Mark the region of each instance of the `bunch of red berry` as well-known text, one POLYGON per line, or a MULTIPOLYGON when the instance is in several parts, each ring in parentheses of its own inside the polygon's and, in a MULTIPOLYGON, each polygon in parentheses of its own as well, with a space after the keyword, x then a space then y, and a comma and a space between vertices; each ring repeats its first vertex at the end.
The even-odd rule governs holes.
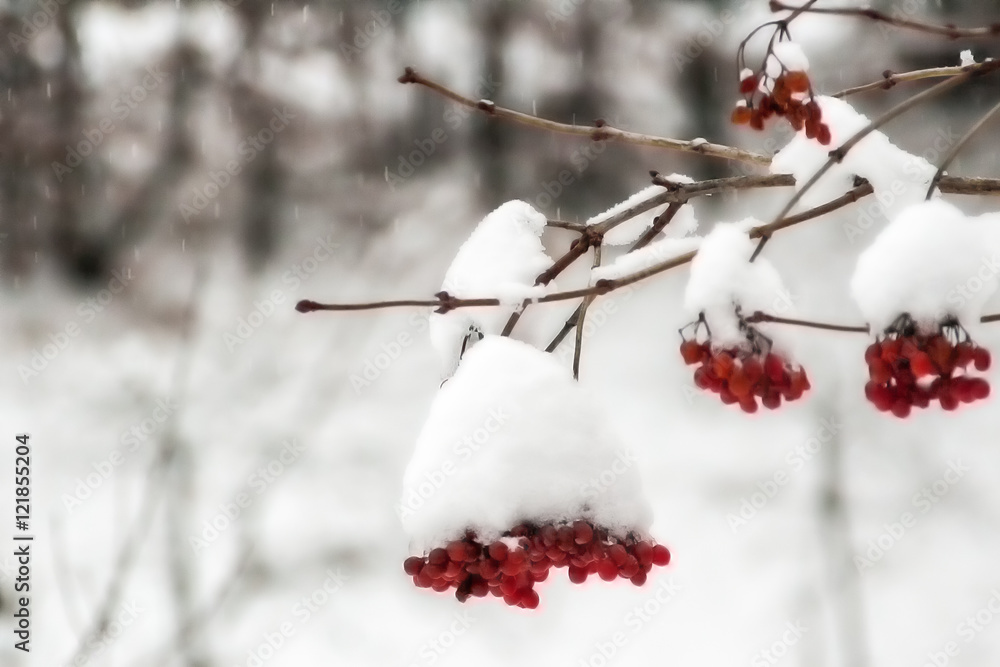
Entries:
POLYGON ((732 123, 740 125, 747 125, 756 130, 763 130, 765 121, 774 116, 785 117, 796 131, 805 130, 808 139, 815 139, 824 146, 829 145, 832 139, 829 127, 823 122, 821 108, 813 98, 808 74, 803 71, 784 71, 776 78, 771 78, 764 72, 757 74, 747 69, 741 74, 740 91, 746 98, 738 102, 732 114, 732 123))
POLYGON ((412 577, 416 586, 442 592, 455 587, 455 596, 462 603, 472 596, 484 597, 490 594, 502 598, 508 605, 531 609, 538 607, 539 598, 533 584, 546 580, 550 567, 567 567, 570 581, 579 584, 595 573, 606 582, 620 577, 628 579, 637 586, 643 585, 653 566, 666 566, 671 559, 667 547, 629 535, 621 539, 586 521, 578 520, 570 524, 537 526, 523 523, 504 534, 504 538, 486 545, 478 542, 474 534, 467 534, 464 539, 453 541, 443 548, 434 548, 428 555, 406 558, 403 570, 412 577))
POLYGON ((780 407, 783 397, 785 401, 797 401, 811 386, 803 367, 794 367, 776 353, 770 352, 763 356, 738 347, 714 350, 708 342, 700 343, 691 339, 681 343, 681 354, 688 365, 699 365, 694 374, 694 380, 697 387, 719 394, 723 404, 739 404, 743 412, 754 413, 758 408, 757 398, 763 406, 772 410, 780 407))
POLYGON ((955 321, 944 322, 936 333, 920 333, 909 316, 903 315, 865 351, 865 359, 868 366, 870 379, 865 388, 866 397, 879 411, 890 412, 898 418, 908 417, 913 408, 926 408, 936 399, 944 410, 953 411, 962 403, 970 403, 987 398, 990 393, 990 384, 984 378, 971 376, 971 370, 986 371, 991 367, 991 356, 989 351, 976 345, 955 321))

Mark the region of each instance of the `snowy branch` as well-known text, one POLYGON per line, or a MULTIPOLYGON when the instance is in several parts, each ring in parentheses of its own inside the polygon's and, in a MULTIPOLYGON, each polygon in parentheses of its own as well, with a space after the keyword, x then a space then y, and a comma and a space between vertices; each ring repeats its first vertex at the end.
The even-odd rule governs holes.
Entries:
POLYGON ((473 100, 419 74, 411 67, 407 67, 398 79, 400 83, 414 83, 424 86, 437 93, 468 108, 478 110, 494 117, 552 132, 588 137, 594 141, 615 141, 628 144, 654 147, 700 154, 730 160, 766 166, 770 160, 767 156, 724 145, 716 144, 698 139, 689 141, 679 140, 637 133, 619 129, 606 124, 603 120, 596 120, 594 126, 571 125, 541 118, 502 107, 489 100, 473 100))
POLYGON ((994 23, 989 26, 973 28, 959 28, 950 24, 942 26, 927 23, 905 18, 892 16, 870 8, 822 8, 808 7, 804 8, 787 5, 779 0, 771 0, 770 5, 771 11, 795 10, 799 13, 809 13, 816 14, 858 17, 899 27, 945 37, 949 39, 970 38, 984 38, 1000 36, 1000 23, 994 23))

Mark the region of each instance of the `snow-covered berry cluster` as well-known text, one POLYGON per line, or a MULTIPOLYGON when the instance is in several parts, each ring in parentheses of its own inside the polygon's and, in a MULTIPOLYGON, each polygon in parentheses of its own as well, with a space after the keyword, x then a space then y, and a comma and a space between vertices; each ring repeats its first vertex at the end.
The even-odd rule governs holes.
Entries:
POLYGON ((938 401, 944 410, 955 410, 961 403, 970 403, 988 398, 991 387, 985 378, 973 376, 972 371, 986 372, 992 364, 989 351, 976 345, 955 321, 941 323, 937 332, 927 333, 918 332, 910 316, 903 315, 865 351, 865 359, 868 366, 870 379, 865 388, 866 397, 881 412, 890 412, 901 419, 909 416, 913 408, 927 408, 932 401, 938 401))
MULTIPOLYGON (((773 350, 769 340, 753 327, 743 321, 740 326, 748 334, 745 345, 726 347, 713 346, 710 337, 702 343, 695 339, 683 340, 680 347, 681 354, 686 364, 695 366, 694 381, 699 388, 717 393, 725 405, 738 404, 745 413, 755 413, 758 409, 758 403, 769 409, 777 409, 783 401, 797 401, 811 386, 804 369, 792 363, 773 350)), ((697 331, 702 323, 696 322, 691 325, 697 331)))
POLYGON ((666 566, 670 560, 670 552, 666 547, 630 534, 622 539, 586 521, 579 520, 571 523, 542 525, 520 524, 505 533, 503 537, 488 544, 480 543, 472 532, 444 547, 432 549, 427 555, 409 557, 404 563, 404 571, 412 577, 416 586, 442 592, 454 587, 456 598, 463 603, 471 596, 484 597, 490 594, 503 599, 508 605, 531 609, 538 607, 539 598, 533 584, 547 579, 550 568, 567 567, 570 581, 579 584, 595 573, 606 582, 623 577, 638 586, 643 585, 653 566, 666 566))
POLYGON ((830 128, 823 120, 821 107, 814 98, 808 73, 808 62, 798 46, 790 42, 780 42, 774 46, 775 53, 770 54, 766 60, 764 69, 758 73, 745 67, 740 74, 740 92, 745 98, 739 101, 732 114, 732 122, 739 125, 747 125, 756 130, 763 130, 765 121, 774 116, 784 117, 796 131, 804 130, 808 139, 814 139, 824 146, 829 145, 832 139, 830 128))

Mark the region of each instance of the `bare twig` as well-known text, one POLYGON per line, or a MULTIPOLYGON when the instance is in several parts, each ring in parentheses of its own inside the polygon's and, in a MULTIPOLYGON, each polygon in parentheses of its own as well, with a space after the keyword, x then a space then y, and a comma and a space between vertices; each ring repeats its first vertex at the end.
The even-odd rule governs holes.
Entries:
POLYGON ((902 82, 909 82, 935 78, 944 78, 956 76, 968 72, 976 73, 989 65, 989 61, 986 62, 963 66, 944 67, 932 68, 901 73, 895 73, 890 70, 885 70, 881 80, 850 88, 831 94, 830 97, 842 98, 859 93, 874 90, 887 90, 902 82))
MULTIPOLYGON (((579 371, 582 352, 584 326, 587 310, 595 297, 587 295, 577 309, 578 317, 576 324, 576 334, 573 364, 573 375, 575 379, 579 379, 579 371)), ((594 245, 594 258, 592 268, 596 268, 600 266, 602 257, 602 248, 600 244, 594 245)))
POLYGON ((1000 103, 998 103, 972 126, 968 131, 955 145, 949 152, 942 161, 927 191, 926 199, 930 201, 934 191, 947 168, 959 153, 978 131, 997 114, 1000 113, 1000 103))
POLYGON ((599 120, 592 126, 571 125, 545 119, 501 107, 489 100, 473 100, 419 74, 412 67, 408 67, 398 79, 400 83, 413 83, 421 85, 465 107, 478 110, 497 118, 552 132, 588 137, 594 141, 614 141, 628 144, 661 148, 705 155, 730 160, 766 166, 770 160, 767 156, 724 145, 716 144, 702 140, 685 141, 632 132, 615 128, 599 120))
POLYGON ((770 7, 772 11, 794 10, 816 14, 850 16, 867 19, 899 27, 945 37, 950 39, 969 38, 984 38, 1000 36, 1000 23, 995 23, 989 26, 974 28, 959 28, 953 25, 947 25, 941 26, 890 15, 870 8, 832 8, 798 7, 790 6, 779 0, 771 0, 770 7))
POLYGON ((749 323, 758 323, 765 322, 789 325, 833 331, 853 333, 870 333, 869 326, 851 326, 817 322, 795 319, 785 318, 769 315, 761 312, 757 312, 745 319, 749 323))

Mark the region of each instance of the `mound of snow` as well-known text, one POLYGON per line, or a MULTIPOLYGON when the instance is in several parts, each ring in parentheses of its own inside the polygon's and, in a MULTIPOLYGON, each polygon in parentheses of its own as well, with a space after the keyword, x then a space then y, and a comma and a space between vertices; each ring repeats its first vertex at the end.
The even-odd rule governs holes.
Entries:
POLYGON ((919 323, 931 325, 948 316, 956 316, 966 329, 976 328, 985 304, 997 289, 1000 275, 1000 232, 997 228, 995 213, 972 219, 944 200, 931 200, 906 208, 878 235, 872 245, 860 254, 851 283, 852 296, 874 332, 881 332, 903 313, 908 313, 919 323))
POLYGON ((445 367, 446 374, 451 374, 458 362, 464 339, 472 329, 487 334, 499 334, 509 317, 524 299, 543 295, 556 286, 535 286, 535 278, 553 263, 546 253, 540 239, 546 224, 546 217, 524 201, 514 200, 505 203, 484 218, 459 250, 445 275, 441 289, 458 298, 499 298, 504 306, 457 309, 444 314, 431 314, 429 329, 431 340, 445 367))
MULTIPOLYGON (((833 166, 804 196, 801 205, 811 207, 836 198, 854 187, 854 176, 860 176, 870 182, 887 217, 892 218, 906 207, 922 201, 936 172, 936 168, 923 158, 909 153, 897 147, 880 131, 873 131, 849 151, 842 162, 833 166)), ((774 156, 769 170, 775 174, 793 174, 798 187, 803 187, 828 160, 830 151, 839 147, 869 124, 870 120, 842 99, 819 96, 815 98, 822 111, 822 119, 830 128, 832 140, 830 146, 823 146, 816 141, 806 137, 804 130, 797 133, 790 142, 774 156)))
POLYGON ((510 338, 488 336, 467 353, 454 376, 439 389, 404 477, 404 491, 398 511, 414 552, 423 553, 473 529, 484 543, 521 522, 531 521, 543 523, 582 518, 621 534, 631 529, 645 533, 651 522, 651 510, 643 494, 634 456, 614 435, 594 399, 553 356, 510 338))
POLYGON ((758 222, 754 220, 746 220, 740 223, 720 223, 703 239, 691 264, 690 277, 685 290, 685 306, 694 316, 704 313, 714 344, 727 347, 738 345, 747 339, 740 330, 734 307, 739 306, 744 317, 759 311, 770 314, 788 314, 776 312, 779 304, 784 308, 789 308, 789 297, 776 270, 764 257, 759 257, 752 263, 748 262, 758 242, 749 238, 746 230, 758 222))

